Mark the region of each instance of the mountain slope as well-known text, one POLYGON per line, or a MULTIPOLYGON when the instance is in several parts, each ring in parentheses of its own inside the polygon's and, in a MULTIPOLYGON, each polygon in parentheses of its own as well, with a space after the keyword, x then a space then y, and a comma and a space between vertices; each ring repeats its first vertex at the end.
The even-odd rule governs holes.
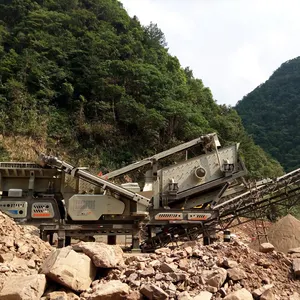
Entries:
POLYGON ((280 162, 287 171, 300 167, 300 57, 288 61, 281 65, 266 82, 258 87, 246 96, 237 104, 236 109, 241 117, 244 125, 248 133, 252 135, 256 143, 262 147, 267 152, 280 162))
MULTIPOLYGON (((223 143, 241 141, 243 154, 251 174, 256 177, 275 176, 282 172, 281 166, 266 155, 246 134, 239 117, 234 110, 216 104, 209 88, 205 87, 201 80, 194 78, 192 71, 188 68, 182 68, 177 58, 172 56, 168 52, 164 35, 154 23, 143 28, 136 17, 130 18, 120 2, 113 0, 15 0, 11 1, 5 0, 0 3, 0 127, 2 135, 2 158, 29 159, 26 155, 20 157, 5 145, 13 145, 11 138, 18 140, 28 137, 31 141, 23 145, 32 145, 35 140, 37 149, 43 149, 49 153, 62 156, 78 164, 87 164, 104 172, 158 152, 208 132, 218 132, 223 143)), ((34 153, 28 150, 23 153, 34 153)))

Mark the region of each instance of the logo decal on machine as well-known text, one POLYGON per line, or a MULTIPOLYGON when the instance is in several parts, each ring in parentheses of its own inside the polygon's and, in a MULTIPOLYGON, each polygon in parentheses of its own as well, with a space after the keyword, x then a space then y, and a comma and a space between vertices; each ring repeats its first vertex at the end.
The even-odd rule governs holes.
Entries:
POLYGON ((0 205, 0 211, 4 212, 5 213, 11 217, 15 219, 21 218, 25 218, 27 214, 27 202, 25 201, 4 200, 3 200, 1 198, 0 205))
POLYGON ((53 208, 52 203, 48 202, 37 202, 32 204, 31 214, 32 218, 53 218, 54 216, 54 212, 53 208))
POLYGON ((159 214, 155 215, 155 220, 182 220, 183 218, 183 213, 157 213, 159 214))
POLYGON ((209 213, 188 213, 188 220, 195 221, 204 221, 211 217, 211 214, 209 213))

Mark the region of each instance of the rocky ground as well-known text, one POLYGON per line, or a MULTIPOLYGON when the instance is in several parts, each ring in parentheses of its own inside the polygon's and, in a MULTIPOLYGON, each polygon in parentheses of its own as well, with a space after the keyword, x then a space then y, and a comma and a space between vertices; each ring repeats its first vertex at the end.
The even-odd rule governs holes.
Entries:
POLYGON ((263 244, 260 248, 260 252, 253 250, 237 238, 230 243, 216 243, 207 247, 197 242, 189 242, 181 245, 174 250, 167 248, 159 249, 153 254, 124 254, 119 246, 111 246, 101 243, 89 243, 81 242, 72 246, 59 249, 52 248, 49 244, 42 241, 32 232, 17 225, 8 217, 0 213, 0 300, 25 300, 40 299, 63 300, 78 299, 85 300, 152 299, 207 300, 211 299, 240 300, 256 299, 267 300, 300 300, 300 278, 300 248, 293 249, 287 254, 275 251, 273 246, 269 244, 263 244))

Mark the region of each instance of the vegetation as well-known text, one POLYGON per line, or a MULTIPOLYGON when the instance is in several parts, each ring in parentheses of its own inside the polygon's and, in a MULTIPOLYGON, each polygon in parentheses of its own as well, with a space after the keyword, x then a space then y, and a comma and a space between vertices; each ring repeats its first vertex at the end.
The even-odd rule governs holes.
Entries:
POLYGON ((242 153, 251 175, 256 177, 277 176, 283 172, 279 163, 269 158, 252 140, 245 132, 238 114, 232 108, 217 105, 209 88, 205 87, 200 79, 196 79, 189 68, 182 68, 178 59, 169 54, 164 34, 154 23, 143 28, 136 17, 130 18, 119 1, 114 0, 3 0, 0 5, 0 129, 3 136, 27 136, 46 145, 48 151, 57 154, 58 149, 73 159, 84 158, 81 162, 104 170, 113 169, 196 137, 204 133, 217 132, 223 143, 241 141, 242 153))
POLYGON ((300 56, 282 64, 265 83, 261 85, 242 99, 237 105, 236 109, 241 117, 244 125, 248 133, 252 135, 256 143, 259 145, 274 158, 279 161, 287 172, 300 167, 300 87, 299 83, 300 77, 300 56))

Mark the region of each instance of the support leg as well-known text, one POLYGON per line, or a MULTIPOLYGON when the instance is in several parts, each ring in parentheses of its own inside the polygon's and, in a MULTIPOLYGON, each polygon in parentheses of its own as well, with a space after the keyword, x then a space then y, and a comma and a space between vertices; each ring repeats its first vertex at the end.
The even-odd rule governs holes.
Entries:
POLYGON ((216 241, 216 233, 214 229, 206 229, 205 231, 204 229, 203 236, 203 244, 206 245, 212 244, 212 243, 216 241))
POLYGON ((136 237, 133 237, 132 244, 133 248, 132 246, 132 252, 141 252, 140 245, 140 239, 136 237))
POLYGON ((108 235, 107 238, 107 244, 110 245, 116 245, 116 237, 118 236, 114 235, 108 235))
POLYGON ((65 245, 65 232, 64 230, 60 230, 59 232, 58 230, 58 248, 63 248, 65 245))
POLYGON ((151 238, 155 236, 154 227, 150 226, 149 225, 147 229, 148 233, 148 238, 151 238))
POLYGON ((49 236, 49 241, 50 245, 53 245, 53 233, 50 233, 49 236))
POLYGON ((70 246, 71 244, 71 237, 70 236, 66 236, 65 239, 65 246, 70 246))
POLYGON ((141 252, 140 245, 140 232, 138 228, 136 228, 133 230, 132 239, 132 252, 141 252))
POLYGON ((40 237, 43 241, 47 242, 48 241, 47 234, 44 230, 41 229, 40 232, 40 237))

